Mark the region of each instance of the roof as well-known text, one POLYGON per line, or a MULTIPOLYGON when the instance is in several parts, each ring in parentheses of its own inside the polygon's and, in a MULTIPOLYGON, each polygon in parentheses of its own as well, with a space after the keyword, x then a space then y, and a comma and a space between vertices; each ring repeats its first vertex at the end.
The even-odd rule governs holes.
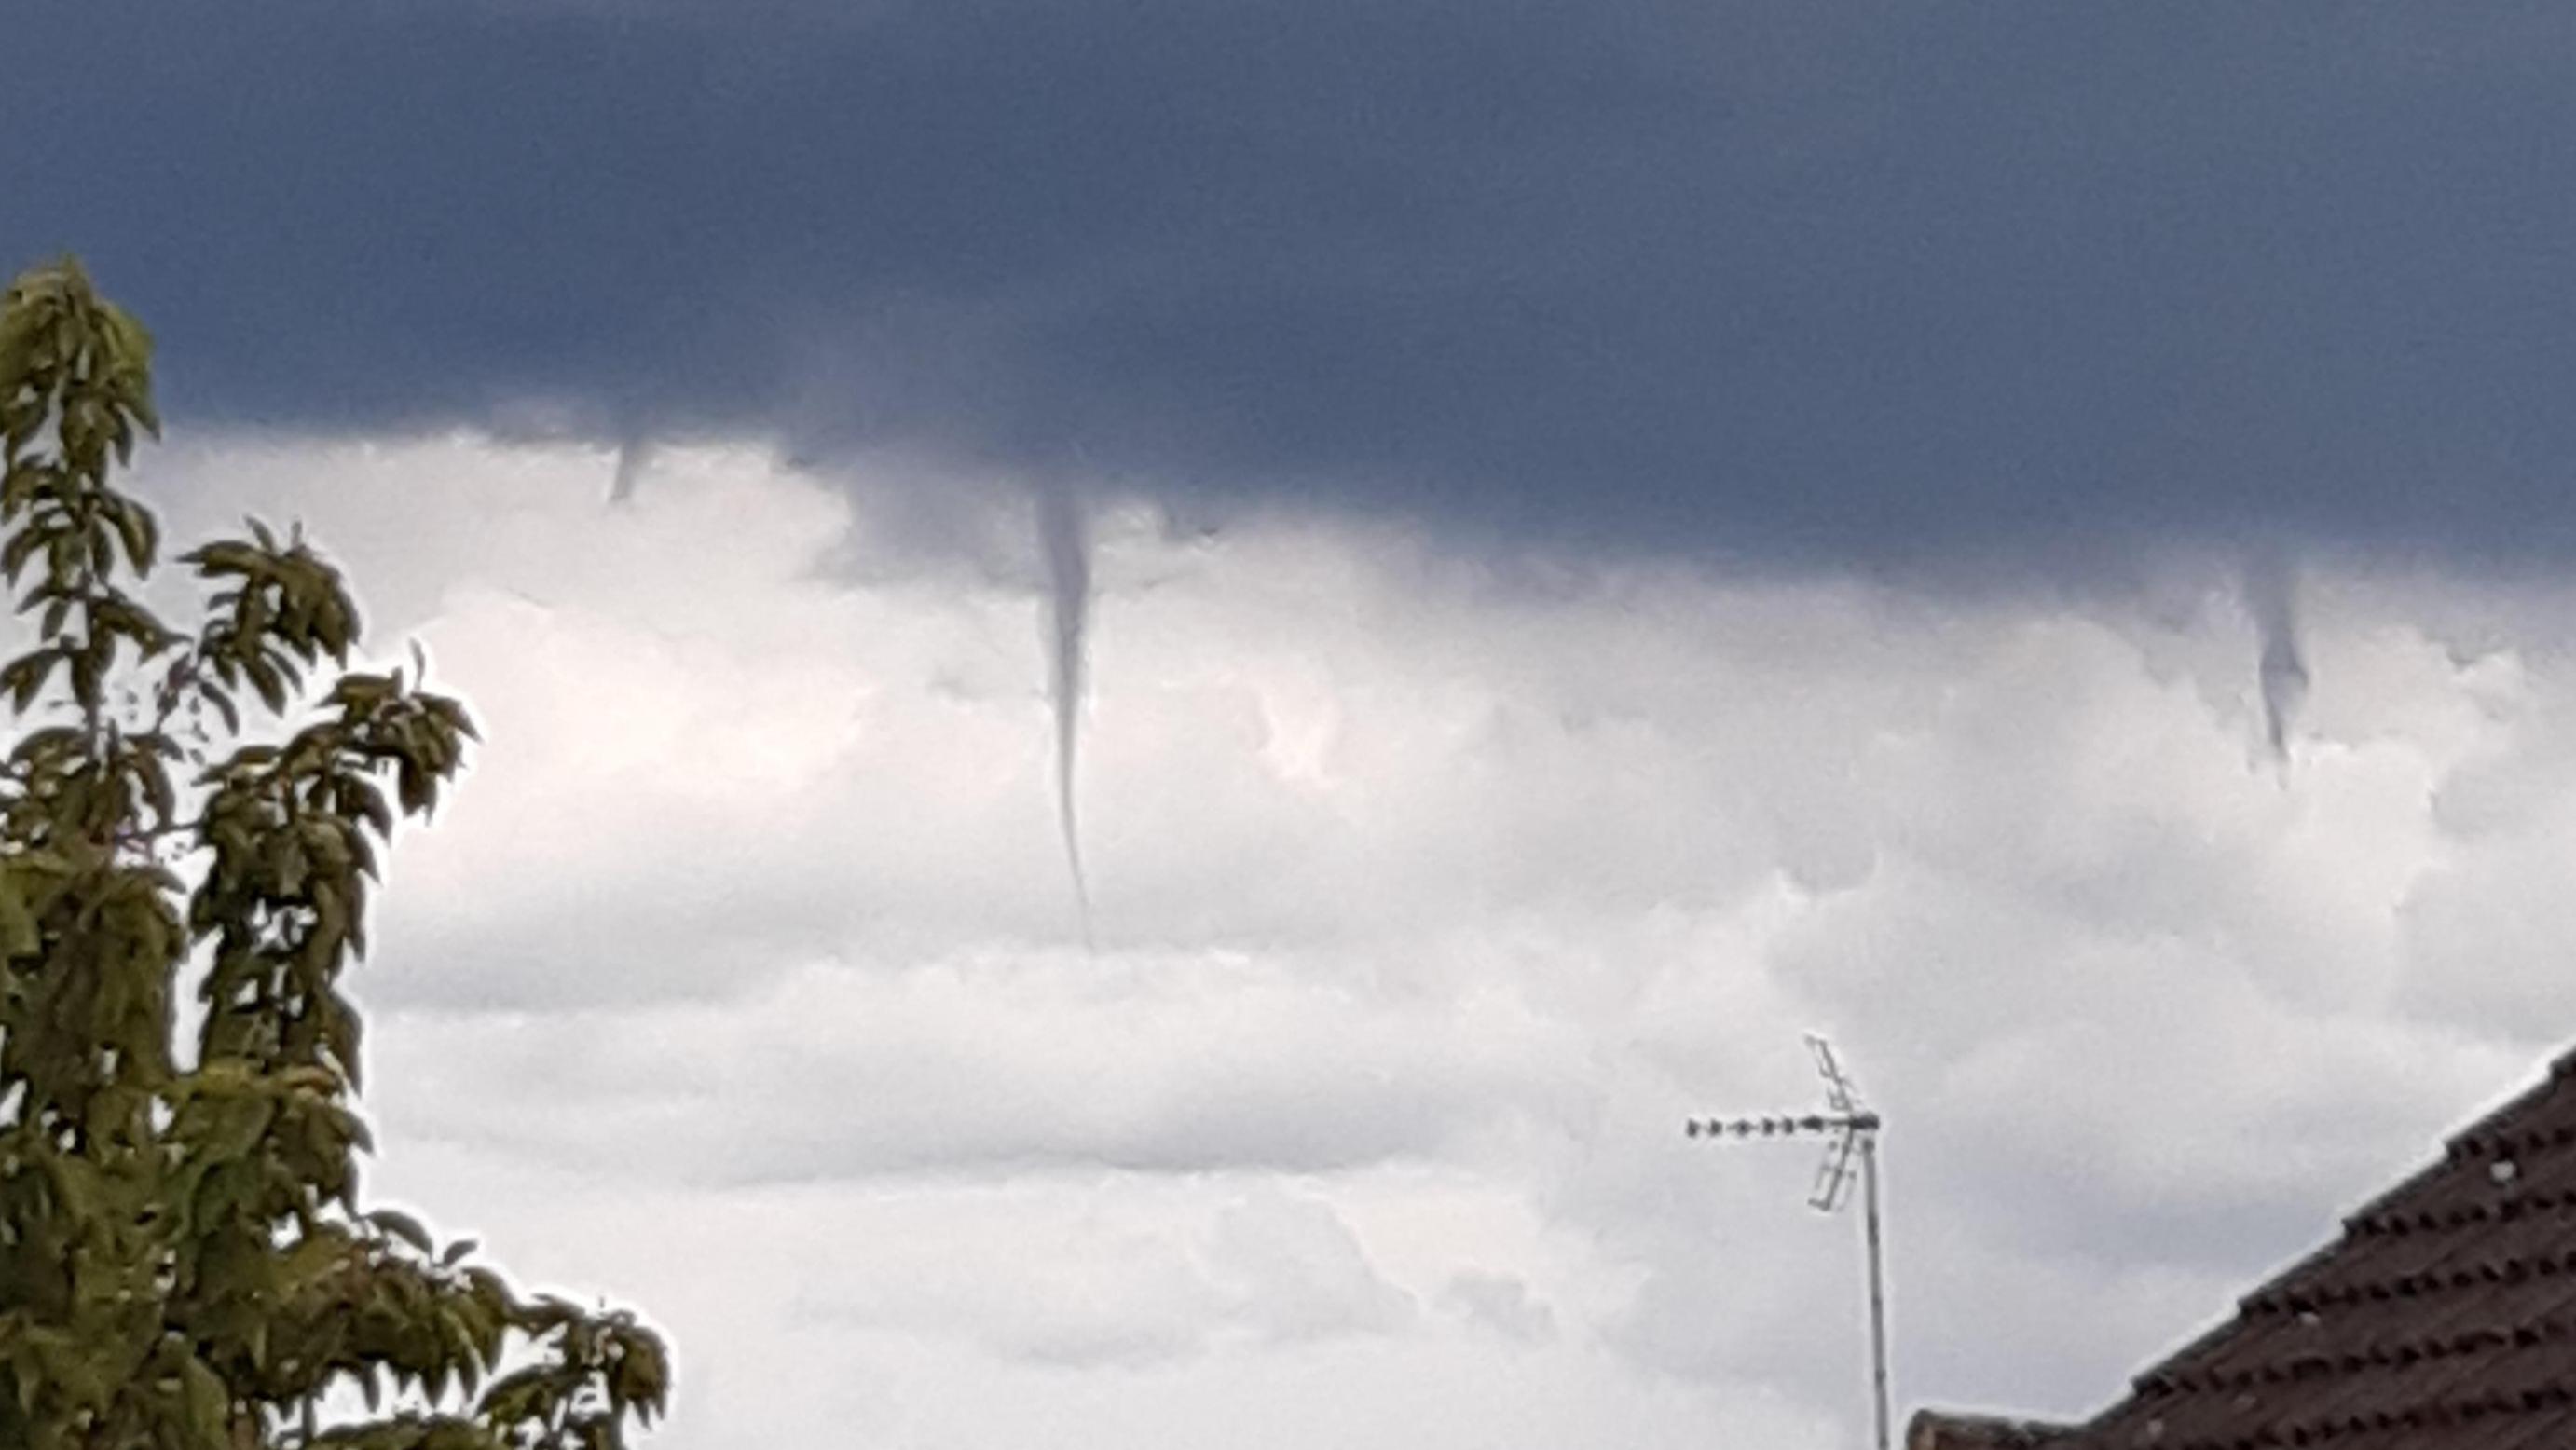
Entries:
POLYGON ((2056 1450, 2071 1431, 2071 1427, 1997 1417, 1957 1415, 1926 1411, 1917 1414, 1909 1426, 1905 1450, 2056 1450))
POLYGON ((2440 1160, 2345 1219, 2341 1238, 2241 1299, 2236 1316, 2136 1377, 2129 1396, 2049 1444, 2050 1450, 2245 1450, 2292 1445, 2335 1450, 2556 1450, 2576 1444, 2576 1052, 2557 1060, 2544 1082, 2452 1138, 2440 1160))

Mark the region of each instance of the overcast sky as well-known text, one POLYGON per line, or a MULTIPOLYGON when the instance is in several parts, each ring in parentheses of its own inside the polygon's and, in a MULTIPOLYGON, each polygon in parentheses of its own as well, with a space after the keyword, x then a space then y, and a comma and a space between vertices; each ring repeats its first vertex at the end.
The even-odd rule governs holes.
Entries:
POLYGON ((1899 1402, 2084 1412, 2576 1038, 2576 501, 2576 18, 2559 5, 1746 4, 1701 0, 250 0, 220 8, 42 0, 12 12, 0 109, 0 261, 74 250, 158 332, 171 430, 145 481, 185 528, 297 516, 354 571, 386 651, 419 637, 488 737, 454 809, 401 847, 364 983, 383 1153, 370 1182, 536 1279, 639 1304, 678 1342, 676 1446, 1844 1450, 1866 1436, 1857 1224, 1807 1211, 1809 1148, 1686 1144, 1685 1114, 1808 1106, 1801 1028, 1829 1029, 1886 1115, 1899 1402), (1092 904, 1088 947, 1057 836, 1049 581, 1037 497, 1076 500, 1089 581, 1078 783, 1092 904))

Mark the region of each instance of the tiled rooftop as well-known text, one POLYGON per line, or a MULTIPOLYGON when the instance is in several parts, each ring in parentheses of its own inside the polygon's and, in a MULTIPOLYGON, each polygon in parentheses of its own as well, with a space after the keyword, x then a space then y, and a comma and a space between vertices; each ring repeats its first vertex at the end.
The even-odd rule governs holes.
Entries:
MULTIPOLYGON (((2050 1450, 2256 1450, 2260 1447, 2316 1447, 2320 1450, 2576 1450, 2576 1053, 2558 1060, 2544 1083, 2452 1138, 2442 1159, 2346 1219, 2340 1239, 2243 1298, 2233 1318, 2133 1380, 2131 1393, 2095 1419, 2045 1441, 2050 1450)), ((1944 1417, 1926 1416, 1917 1429, 1924 1445, 1973 1445, 1949 1438, 1944 1417)))

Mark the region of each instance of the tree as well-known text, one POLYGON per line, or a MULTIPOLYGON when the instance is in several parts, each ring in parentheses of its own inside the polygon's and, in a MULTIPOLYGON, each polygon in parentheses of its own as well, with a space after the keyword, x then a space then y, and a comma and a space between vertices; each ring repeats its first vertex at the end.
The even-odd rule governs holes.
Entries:
POLYGON ((662 1343, 631 1316, 518 1293, 462 1244, 441 1244, 400 1212, 362 1209, 355 1161, 370 1143, 356 1110, 361 1021, 340 980, 365 950, 368 895, 398 817, 428 816, 475 733, 458 702, 423 689, 418 671, 355 669, 360 617, 342 576, 294 530, 282 538, 262 523, 184 555, 204 609, 194 633, 171 629, 141 596, 160 549, 156 515, 112 482, 141 437, 157 435, 146 333, 67 262, 23 274, 0 302, 0 540, 23 651, 0 667, 8 729, 0 772, 0 1445, 49 1450, 607 1450, 664 1408, 668 1367, 662 1343))

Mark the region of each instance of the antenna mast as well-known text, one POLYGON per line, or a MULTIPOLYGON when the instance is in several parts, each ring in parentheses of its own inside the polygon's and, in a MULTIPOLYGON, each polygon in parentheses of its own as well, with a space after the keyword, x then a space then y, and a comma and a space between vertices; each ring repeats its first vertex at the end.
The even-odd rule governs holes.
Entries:
POLYGON ((1829 1137, 1809 1198, 1810 1205, 1823 1213, 1834 1213, 1849 1200, 1856 1158, 1863 1203, 1876 1450, 1890 1450, 1890 1415, 1877 1140, 1883 1120, 1865 1105, 1824 1037, 1810 1032, 1805 1039, 1824 1083, 1829 1112, 1821 1114, 1685 1120, 1688 1138, 1829 1137))

